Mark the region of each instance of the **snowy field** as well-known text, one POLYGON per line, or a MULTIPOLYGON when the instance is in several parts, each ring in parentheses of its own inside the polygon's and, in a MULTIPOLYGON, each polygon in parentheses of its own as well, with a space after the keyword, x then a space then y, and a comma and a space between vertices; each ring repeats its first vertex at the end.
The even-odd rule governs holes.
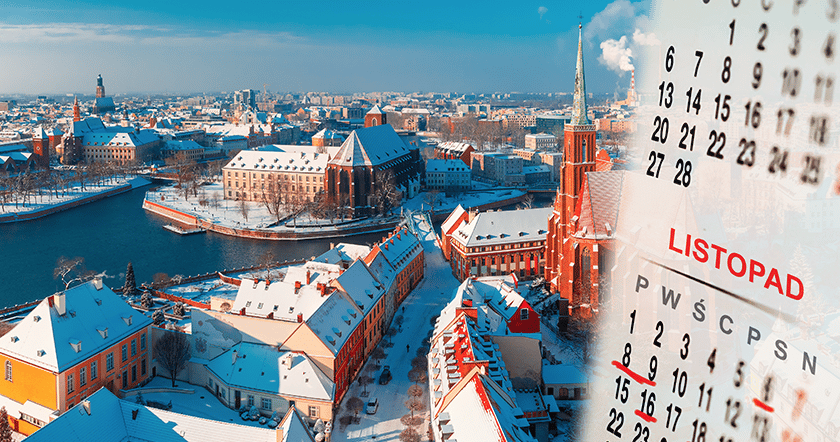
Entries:
POLYGON ((86 184, 84 191, 79 185, 72 186, 68 189, 58 192, 58 195, 44 188, 40 194, 37 190, 27 200, 26 206, 19 197, 4 204, 0 199, 0 214, 16 213, 21 214, 38 211, 70 203, 85 198, 109 191, 113 189, 131 183, 133 188, 141 187, 150 183, 142 178, 126 178, 110 179, 104 179, 104 183, 96 184, 86 184))
MULTIPOLYGON (((491 186, 479 183, 475 183, 473 191, 448 196, 443 192, 438 193, 435 205, 435 213, 448 213, 455 209, 459 204, 466 208, 473 207, 494 202, 516 198, 525 194, 525 191, 510 189, 492 190, 491 186)), ((415 197, 403 202, 403 207, 412 211, 421 210, 429 210, 430 206, 429 203, 430 195, 426 192, 422 192, 415 197)))

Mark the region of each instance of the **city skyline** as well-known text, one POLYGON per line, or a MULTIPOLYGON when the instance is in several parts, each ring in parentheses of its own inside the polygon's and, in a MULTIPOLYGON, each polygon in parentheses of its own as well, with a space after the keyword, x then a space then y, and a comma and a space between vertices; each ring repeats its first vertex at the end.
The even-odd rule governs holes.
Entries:
POLYGON ((21 2, 6 9, 0 28, 0 62, 16 68, 0 71, 0 93, 47 94, 82 93, 92 90, 97 73, 105 77, 110 95, 129 93, 182 93, 229 91, 246 88, 282 91, 366 92, 370 91, 549 92, 571 91, 574 81, 574 58, 577 47, 577 24, 582 21, 584 50, 592 93, 624 91, 629 84, 628 66, 643 47, 656 39, 647 30, 649 1, 605 0, 572 6, 557 2, 506 5, 495 8, 432 3, 421 8, 400 4, 345 4, 327 11, 314 4, 265 5, 257 10, 245 10, 233 4, 209 8, 189 2, 173 5, 152 1, 139 6, 115 3, 104 5, 82 2, 69 6, 63 2, 21 2))

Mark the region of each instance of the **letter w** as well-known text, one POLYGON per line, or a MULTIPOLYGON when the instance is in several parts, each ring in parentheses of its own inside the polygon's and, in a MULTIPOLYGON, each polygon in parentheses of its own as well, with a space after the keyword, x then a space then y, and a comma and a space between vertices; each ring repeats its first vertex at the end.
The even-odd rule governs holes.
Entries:
POLYGON ((666 295, 666 288, 662 285, 662 299, 663 305, 667 305, 670 302, 672 309, 676 309, 680 299, 681 295, 680 293, 677 293, 675 298, 673 290, 668 290, 666 295))

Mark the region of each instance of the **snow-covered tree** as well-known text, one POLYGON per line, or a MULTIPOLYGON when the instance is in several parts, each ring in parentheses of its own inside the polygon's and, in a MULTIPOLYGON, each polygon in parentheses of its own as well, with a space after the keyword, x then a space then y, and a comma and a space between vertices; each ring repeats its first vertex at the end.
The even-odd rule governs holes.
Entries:
POLYGON ((144 308, 149 309, 153 307, 154 305, 154 301, 152 297, 150 292, 147 290, 145 291, 144 291, 141 297, 141 304, 144 308))
POLYGON ((185 314, 185 304, 181 302, 177 302, 173 307, 173 313, 175 316, 179 316, 183 317, 185 314))
POLYGON ((130 261, 127 266, 126 274, 125 279, 125 283, 123 287, 123 295, 128 296, 134 294, 136 290, 136 285, 135 276, 132 263, 130 261))
POLYGON ((155 310, 152 316, 153 321, 154 325, 159 325, 163 323, 165 319, 164 312, 160 309, 156 310, 155 310))

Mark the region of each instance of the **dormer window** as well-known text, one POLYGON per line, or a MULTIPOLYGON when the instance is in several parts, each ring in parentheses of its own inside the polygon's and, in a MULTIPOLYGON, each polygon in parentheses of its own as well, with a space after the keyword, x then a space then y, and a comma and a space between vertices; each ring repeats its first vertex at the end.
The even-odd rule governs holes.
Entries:
POLYGON ((70 341, 70 344, 73 349, 76 353, 79 353, 81 350, 81 341, 75 340, 77 341, 70 341))
POLYGON ((108 335, 108 328, 104 328, 100 329, 97 329, 97 330, 102 337, 103 339, 107 339, 108 335))
POLYGON ((122 318, 125 323, 129 326, 131 326, 133 321, 133 320, 132 316, 127 316, 129 317, 124 317, 122 318))

